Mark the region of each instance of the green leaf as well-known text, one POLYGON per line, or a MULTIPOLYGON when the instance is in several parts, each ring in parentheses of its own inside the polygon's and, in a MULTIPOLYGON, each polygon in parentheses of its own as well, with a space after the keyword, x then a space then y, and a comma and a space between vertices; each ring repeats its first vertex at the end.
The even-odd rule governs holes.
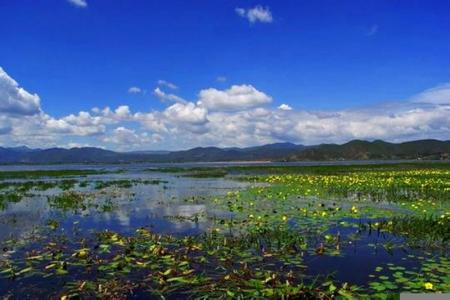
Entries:
POLYGON ((28 267, 26 268, 25 268, 15 274, 16 276, 29 272, 33 269, 32 267, 28 267))
POLYGON ((167 282, 174 282, 187 283, 191 283, 191 280, 187 279, 183 277, 173 277, 169 279, 168 278, 167 282))

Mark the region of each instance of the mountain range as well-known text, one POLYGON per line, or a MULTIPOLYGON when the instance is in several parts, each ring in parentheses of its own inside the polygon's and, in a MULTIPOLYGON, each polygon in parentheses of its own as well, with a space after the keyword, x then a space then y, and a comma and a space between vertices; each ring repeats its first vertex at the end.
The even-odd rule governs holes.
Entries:
POLYGON ((262 161, 312 161, 335 160, 390 160, 413 159, 435 159, 446 160, 450 159, 450 141, 444 141, 427 139, 400 143, 391 143, 380 140, 371 141, 353 140, 344 144, 323 144, 311 146, 307 146, 288 143, 278 143, 246 148, 235 148, 199 147, 181 151, 147 151, 117 152, 93 147, 69 148, 32 149, 24 146, 20 147, 0 147, 0 164, 47 164, 70 163, 121 163, 144 162, 164 163, 177 162, 262 161))

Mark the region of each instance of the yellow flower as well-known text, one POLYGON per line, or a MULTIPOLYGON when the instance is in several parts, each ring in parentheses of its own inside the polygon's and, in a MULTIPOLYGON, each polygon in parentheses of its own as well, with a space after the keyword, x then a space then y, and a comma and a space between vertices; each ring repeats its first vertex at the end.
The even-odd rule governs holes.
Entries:
POLYGON ((282 218, 282 220, 286 222, 288 219, 289 218, 285 215, 283 215, 282 218))
POLYGON ((425 289, 430 290, 434 289, 433 288, 433 284, 429 282, 426 282, 424 285, 425 289))

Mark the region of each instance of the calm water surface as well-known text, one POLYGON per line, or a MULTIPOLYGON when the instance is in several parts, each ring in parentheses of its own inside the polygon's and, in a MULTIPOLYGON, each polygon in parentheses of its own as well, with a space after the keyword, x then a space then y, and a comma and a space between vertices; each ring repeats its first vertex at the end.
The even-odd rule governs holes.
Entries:
MULTIPOLYGON (((126 179, 137 180, 159 180, 160 184, 137 184, 130 188, 117 188, 113 186, 100 190, 96 190, 91 187, 83 188, 75 188, 75 191, 81 191, 93 197, 100 203, 109 200, 114 204, 110 212, 91 207, 81 211, 73 211, 54 208, 49 204, 48 198, 63 192, 58 188, 42 191, 32 191, 32 196, 25 196, 19 203, 8 203, 6 207, 0 211, 0 242, 13 238, 22 238, 34 233, 36 227, 42 225, 49 219, 60 221, 63 229, 75 224, 84 231, 109 229, 122 233, 134 232, 136 228, 146 226, 157 232, 183 235, 200 233, 208 227, 207 215, 211 216, 218 212, 211 211, 205 204, 200 204, 202 198, 222 195, 228 191, 246 187, 250 184, 222 178, 194 178, 164 173, 148 172, 136 170, 129 170, 125 173, 94 175, 80 178, 72 177, 81 181, 95 182, 126 179), (184 220, 198 215, 198 222, 184 220), (171 217, 181 216, 182 220, 171 221, 171 217)), ((52 178, 51 181, 60 180, 52 178)))

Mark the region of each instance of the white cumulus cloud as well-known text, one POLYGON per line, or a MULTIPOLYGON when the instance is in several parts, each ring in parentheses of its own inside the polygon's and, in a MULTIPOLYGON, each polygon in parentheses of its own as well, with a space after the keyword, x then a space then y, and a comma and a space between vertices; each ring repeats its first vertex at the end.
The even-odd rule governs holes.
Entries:
POLYGON ((24 89, 0 67, 0 113, 14 114, 19 115, 32 115, 40 113, 40 99, 38 95, 30 93, 24 89))
POLYGON ((270 103, 273 99, 266 94, 258 90, 251 85, 247 85, 234 85, 225 90, 220 90, 213 88, 205 89, 200 91, 199 96, 198 105, 205 107, 209 110, 214 110, 218 111, 223 110, 235 110, 246 109, 270 103))
POLYGON ((115 128, 111 133, 103 138, 103 141, 107 143, 112 143, 122 145, 126 145, 130 146, 142 143, 142 142, 146 142, 149 140, 148 139, 147 135, 138 135, 135 130, 126 128, 122 126, 115 128))
POLYGON ((142 89, 141 88, 136 86, 133 86, 128 89, 128 93, 133 94, 138 94, 142 92, 142 89))
POLYGON ((236 8, 235 11, 239 16, 245 18, 251 23, 261 22, 262 23, 271 23, 273 20, 272 14, 269 8, 270 7, 263 7, 259 5, 256 6, 248 9, 240 8, 236 8))
POLYGON ((168 94, 163 91, 158 87, 154 89, 154 95, 158 98, 163 102, 168 102, 166 101, 173 102, 180 102, 182 103, 187 102, 182 98, 173 94, 168 94))
POLYGON ((178 86, 173 83, 169 82, 165 80, 158 80, 157 84, 160 86, 166 87, 170 89, 178 89, 178 86))
POLYGON ((29 93, 0 68, 0 144, 5 146, 24 145, 35 147, 67 146, 75 143, 119 150, 154 149, 165 149, 174 150, 199 146, 247 146, 286 141, 305 144, 330 143, 340 143, 355 139, 382 139, 394 142, 426 138, 450 139, 450 84, 443 84, 427 90, 406 100, 365 108, 338 110, 296 110, 285 104, 271 107, 272 97, 248 84, 234 85, 226 89, 205 88, 199 91, 197 99, 189 101, 173 94, 166 94, 158 87, 154 93, 168 104, 163 109, 148 111, 132 111, 128 105, 121 105, 115 108, 93 108, 89 111, 82 111, 59 117, 49 115, 40 108, 40 100, 38 95, 29 93))
POLYGON ((447 84, 441 84, 436 87, 429 89, 426 90, 414 97, 413 96, 413 101, 416 102, 420 103, 443 104, 449 104, 450 106, 450 83, 445 83, 447 84))
POLYGON ((207 118, 207 109, 198 106, 191 102, 187 103, 176 103, 167 108, 164 112, 164 115, 170 120, 176 122, 186 123, 199 125, 204 124, 208 121, 207 118))
POLYGON ((278 106, 278 109, 286 111, 288 111, 292 110, 292 107, 286 104, 280 104, 282 105, 278 106))

